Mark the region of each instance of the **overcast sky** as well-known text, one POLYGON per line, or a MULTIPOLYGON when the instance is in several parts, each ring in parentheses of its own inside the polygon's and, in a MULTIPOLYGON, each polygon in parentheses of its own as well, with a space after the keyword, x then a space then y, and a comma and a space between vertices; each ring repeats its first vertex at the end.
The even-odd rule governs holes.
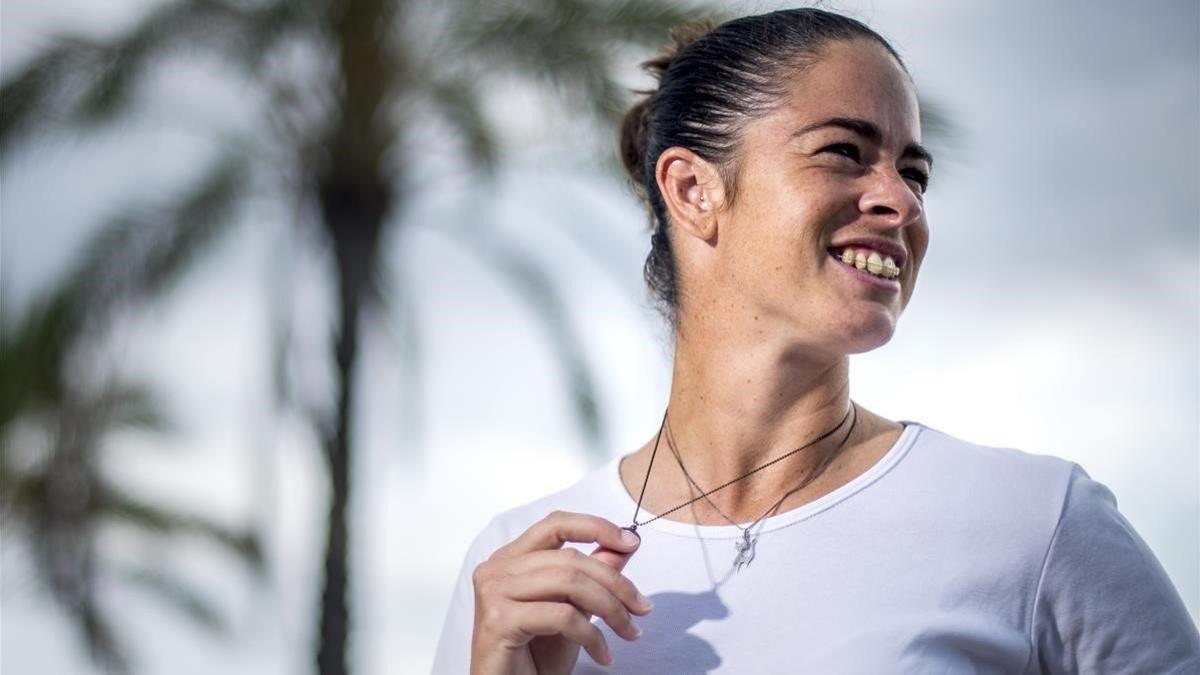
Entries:
MULTIPOLYGON (((891 344, 851 360, 854 399, 892 419, 916 420, 970 441, 1068 457, 1112 489, 1123 511, 1166 566, 1194 617, 1200 612, 1200 123, 1200 7, 1194 2, 879 1, 834 3, 891 38, 926 97, 940 104, 959 125, 957 144, 939 160, 928 200, 931 242, 916 294, 891 344)), ((402 357, 405 334, 398 322, 369 334, 357 504, 355 662, 360 673, 426 673, 453 579, 469 541, 494 513, 571 484, 603 458, 588 456, 565 401, 563 380, 526 302, 435 226, 488 214, 498 227, 530 241, 569 301, 600 388, 610 456, 630 452, 656 429, 669 386, 669 356, 659 321, 643 302, 639 270, 647 245, 641 209, 620 183, 602 171, 580 168, 569 145, 545 141, 544 127, 512 118, 511 104, 494 109, 512 133, 513 166, 487 194, 469 177, 440 182, 435 168, 389 254, 403 272, 392 281, 414 299, 422 361, 417 399, 405 385, 415 374, 402 357)), ((303 423, 269 418, 268 317, 281 292, 269 282, 290 268, 298 282, 285 293, 298 315, 305 387, 321 389, 328 307, 319 268, 277 211, 265 206, 166 302, 121 328, 129 368, 162 384, 182 430, 164 453, 160 441, 131 437, 118 450, 118 471, 153 496, 240 522, 253 518, 268 524, 274 576, 268 588, 255 591, 236 566, 201 547, 145 548, 130 540, 108 542, 117 555, 158 557, 213 590, 234 618, 235 633, 227 642, 205 636, 154 603, 117 588, 109 591, 146 673, 301 673, 310 660, 324 511, 319 455, 303 423)), ((167 123, 174 110, 235 119, 244 92, 207 74, 202 64, 164 84, 185 102, 118 136, 50 144, 0 165, 0 273, 7 302, 18 306, 59 272, 113 200, 163 190, 183 180, 211 148, 167 123)), ((14 674, 91 672, 56 611, 33 593, 19 552, 5 539, 0 670, 14 674)), ((9 72, 54 29, 112 32, 151 3, 5 1, 0 18, 0 76, 9 72)))

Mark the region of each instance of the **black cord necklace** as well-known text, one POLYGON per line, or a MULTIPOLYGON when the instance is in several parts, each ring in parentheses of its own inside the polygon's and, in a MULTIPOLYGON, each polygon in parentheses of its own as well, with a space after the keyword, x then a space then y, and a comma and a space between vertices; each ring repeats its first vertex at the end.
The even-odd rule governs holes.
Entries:
MULTIPOLYGON (((829 437, 839 429, 853 413, 854 419, 849 431, 839 444, 837 449, 841 448, 849 438, 857 422, 856 405, 851 400, 851 408, 836 426, 808 443, 799 447, 715 488, 641 523, 637 522, 637 517, 648 483, 650 473, 664 429, 667 425, 669 409, 665 411, 655 443, 631 525, 621 528, 636 533, 638 527, 653 522, 737 482, 829 437)), ((745 528, 741 528, 744 536, 737 542, 737 556, 734 562, 736 569, 740 571, 741 567, 748 564, 753 558, 756 538, 751 539, 751 529, 768 514, 779 506, 785 498, 802 487, 818 473, 814 472, 805 482, 789 491, 765 513, 745 528)), ((696 488, 701 489, 690 477, 685 468, 684 473, 696 488)))
MULTIPOLYGON (((857 415, 856 411, 846 435, 834 450, 826 455, 817 467, 797 485, 783 494, 778 500, 761 515, 744 528, 728 516, 710 499, 704 495, 710 506, 727 521, 742 532, 742 539, 736 543, 737 555, 734 562, 735 571, 740 571, 741 567, 748 565, 753 560, 757 535, 752 535, 752 530, 761 521, 776 510, 787 498, 819 477, 836 456, 852 434, 857 422, 857 415)), ((677 450, 669 418, 666 425, 667 443, 687 480, 699 491, 704 492, 703 488, 692 478, 683 463, 680 455, 677 450)))

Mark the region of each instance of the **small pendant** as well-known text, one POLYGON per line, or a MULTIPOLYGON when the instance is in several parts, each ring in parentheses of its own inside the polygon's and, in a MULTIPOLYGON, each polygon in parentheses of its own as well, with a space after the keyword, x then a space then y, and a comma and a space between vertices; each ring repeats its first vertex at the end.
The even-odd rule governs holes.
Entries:
POLYGON ((744 530, 742 539, 736 542, 736 547, 737 555, 733 563, 736 571, 740 571, 741 568, 750 564, 754 557, 754 550, 756 539, 751 539, 751 535, 749 529, 744 530))

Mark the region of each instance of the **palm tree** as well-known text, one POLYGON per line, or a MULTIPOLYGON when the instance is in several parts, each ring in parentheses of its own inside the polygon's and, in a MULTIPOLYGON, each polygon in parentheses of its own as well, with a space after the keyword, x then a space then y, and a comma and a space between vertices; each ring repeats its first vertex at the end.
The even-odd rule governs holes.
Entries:
MULTIPOLYGON (((120 244, 139 243, 160 256, 117 286, 136 295, 158 275, 177 275, 232 223, 237 204, 253 194, 246 185, 274 186, 271 197, 304 208, 297 220, 315 219, 332 265, 338 313, 331 352, 337 375, 330 411, 309 411, 324 451, 330 494, 316 665, 323 675, 345 674, 349 615, 347 604, 350 499, 360 335, 369 311, 381 305, 382 242, 403 224, 415 166, 427 158, 406 144, 434 121, 454 131, 463 151, 484 178, 492 175, 500 159, 496 132, 486 114, 484 84, 493 74, 511 77, 559 92, 566 108, 604 125, 614 124, 624 98, 613 71, 627 49, 664 43, 668 28, 695 16, 697 8, 659 0, 461 0, 449 3, 430 0, 179 0, 156 8, 133 27, 109 41, 67 36, 57 41, 0 85, 0 154, 32 140, 41 128, 83 130, 130 119, 142 100, 137 94, 157 63, 175 54, 203 52, 266 94, 267 102, 235 140, 224 138, 212 167, 170 212, 187 212, 190 206, 213 217, 129 221, 120 244)), ((545 321, 557 356, 568 373, 577 420, 593 447, 601 447, 601 423, 588 372, 561 303, 543 271, 511 243, 497 237, 463 238, 524 292, 545 321)))
MULTIPOLYGON (((258 571, 263 564, 257 535, 195 515, 164 507, 131 493, 101 471, 113 432, 130 429, 159 435, 171 429, 152 389, 113 370, 102 355, 108 325, 124 304, 146 293, 161 293, 173 278, 171 258, 181 252, 169 248, 143 251, 128 245, 137 221, 118 220, 99 232, 71 273, 42 299, 34 302, 19 316, 0 316, 0 451, 0 500, 5 523, 21 531, 43 586, 68 612, 98 665, 117 672, 129 671, 129 664, 112 627, 113 620, 96 595, 100 581, 118 580, 145 588, 209 629, 224 630, 224 620, 202 593, 175 575, 148 564, 132 565, 108 559, 97 544, 100 533, 116 525, 154 539, 191 535, 205 538, 258 571)), ((200 200, 171 215, 198 232, 217 215, 200 200)), ((210 195, 222 186, 209 186, 210 195)))

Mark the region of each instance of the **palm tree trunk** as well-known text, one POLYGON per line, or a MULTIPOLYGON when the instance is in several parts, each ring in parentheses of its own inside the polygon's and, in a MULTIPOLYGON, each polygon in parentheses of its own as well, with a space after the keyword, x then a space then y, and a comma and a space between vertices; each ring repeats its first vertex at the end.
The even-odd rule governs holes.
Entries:
POLYGON ((330 484, 330 497, 324 567, 324 579, 317 660, 319 674, 324 675, 347 675, 346 655, 349 631, 349 618, 347 597, 349 537, 348 518, 351 460, 350 427, 354 407, 355 369, 357 359, 360 312, 358 301, 350 294, 343 293, 340 323, 335 349, 338 377, 338 397, 333 434, 324 440, 330 484))
POLYGON ((365 303, 369 301, 380 256, 378 243, 399 177, 385 167, 383 159, 396 130, 379 122, 387 99, 388 83, 398 65, 387 47, 386 32, 379 27, 390 25, 397 3, 392 0, 344 0, 328 4, 330 27, 340 72, 340 119, 322 143, 329 161, 318 181, 318 197, 324 227, 334 254, 340 301, 340 320, 335 348, 338 382, 336 419, 324 442, 330 478, 331 495, 317 663, 320 675, 346 675, 350 619, 347 602, 349 571, 349 535, 348 512, 351 486, 352 432, 360 326, 365 303))
POLYGON ((330 239, 335 260, 340 306, 339 324, 334 349, 337 372, 337 399, 333 425, 325 431, 323 441, 330 484, 330 497, 317 657, 318 672, 322 675, 348 675, 347 659, 350 625, 348 601, 349 559, 349 515, 353 445, 352 428, 357 399, 356 392, 360 333, 363 305, 367 301, 372 277, 377 265, 379 236, 391 197, 390 191, 381 180, 351 178, 336 171, 323 181, 319 189, 319 199, 326 232, 330 239))

